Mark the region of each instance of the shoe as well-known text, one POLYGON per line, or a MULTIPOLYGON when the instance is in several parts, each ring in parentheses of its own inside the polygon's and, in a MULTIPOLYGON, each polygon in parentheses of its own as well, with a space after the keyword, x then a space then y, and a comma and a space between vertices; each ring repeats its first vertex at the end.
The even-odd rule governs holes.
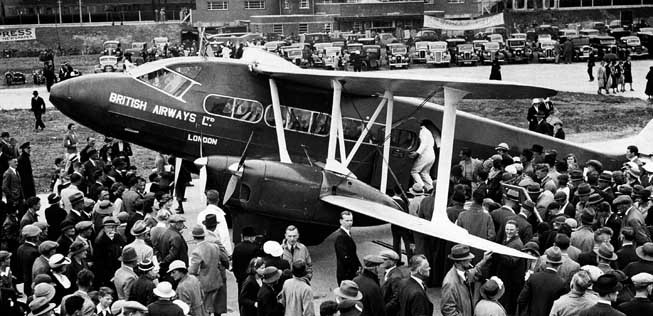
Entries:
POLYGON ((630 91, 635 91, 635 90, 631 88, 630 91))

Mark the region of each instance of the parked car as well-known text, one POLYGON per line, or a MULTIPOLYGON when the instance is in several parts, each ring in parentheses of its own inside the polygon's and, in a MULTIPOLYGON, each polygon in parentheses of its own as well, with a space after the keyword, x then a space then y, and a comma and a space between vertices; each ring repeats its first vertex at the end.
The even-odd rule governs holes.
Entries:
POLYGON ((312 44, 319 43, 326 43, 331 42, 331 39, 327 33, 307 33, 303 34, 299 34, 299 42, 302 43, 308 43, 312 44))
POLYGON ((284 41, 272 41, 264 44, 264 49, 269 52, 277 52, 279 51, 281 47, 287 46, 287 43, 284 41))
POLYGON ((551 35, 547 33, 543 34, 538 34, 537 41, 537 42, 548 41, 552 41, 553 39, 551 35))
POLYGON ((422 30, 418 32, 417 31, 415 38, 416 41, 437 41, 439 38, 438 34, 436 30, 422 30))
POLYGON ((333 45, 333 43, 329 42, 327 43, 317 43, 313 45, 314 50, 317 52, 322 52, 327 47, 332 47, 333 45))
POLYGON ((447 47, 447 42, 441 41, 436 42, 429 42, 429 53, 426 60, 427 64, 440 65, 449 65, 451 61, 451 55, 447 47))
POLYGON ((589 59, 590 55, 594 54, 593 48, 590 45, 589 41, 589 37, 582 36, 569 39, 572 43, 573 49, 573 55, 572 59, 575 61, 586 61, 589 59))
POLYGON ((364 45, 373 45, 377 44, 376 39, 374 38, 368 37, 358 38, 358 43, 360 43, 364 45))
POLYGON ((118 58, 115 56, 100 56, 99 59, 99 63, 95 68, 93 73, 110 72, 122 71, 122 67, 118 62, 118 58))
POLYGON ((346 47, 346 51, 350 53, 350 54, 355 52, 361 54, 363 53, 363 44, 359 43, 348 43, 346 47))
POLYGON ((512 35, 511 33, 511 38, 514 39, 521 39, 525 41, 527 38, 527 34, 525 33, 513 33, 512 35))
POLYGON ((451 39, 446 39, 447 47, 453 63, 457 63, 457 55, 458 53, 457 46, 466 42, 465 39, 459 38, 449 38, 451 39))
POLYGON ((459 44, 457 47, 456 62, 458 66, 467 65, 477 65, 479 61, 479 57, 474 50, 473 44, 469 43, 459 44))
POLYGON ((364 62, 366 63, 365 68, 369 70, 370 69, 380 69, 381 52, 381 48, 382 49, 380 45, 363 45, 364 57, 364 62))
POLYGON ((616 44, 616 39, 611 36, 595 36, 590 38, 590 44, 594 50, 595 53, 599 60, 604 58, 605 55, 612 54, 618 57, 618 48, 616 44))
POLYGON ((618 44, 620 48, 620 53, 624 54, 620 57, 630 56, 633 58, 648 56, 649 53, 647 48, 643 46, 639 37, 635 36, 626 36, 619 39, 618 44))
POLYGON ((647 48, 647 49, 650 53, 653 49, 653 28, 650 32, 648 31, 641 31, 637 33, 637 37, 639 38, 642 45, 647 48))
POLYGON ((5 81, 7 86, 15 85, 20 84, 25 84, 26 82, 26 77, 24 73, 16 71, 12 71, 10 70, 5 73, 5 81))
POLYGON ((424 63, 426 62, 429 51, 429 45, 433 42, 423 41, 418 41, 420 42, 415 42, 415 52, 412 58, 412 62, 415 63, 424 63))
POLYGON ((33 83, 37 85, 42 84, 43 84, 47 81, 46 80, 43 69, 36 69, 32 71, 32 75, 33 83))
POLYGON ((497 42, 504 43, 504 37, 500 34, 488 34, 486 37, 486 39, 490 42, 497 42))
POLYGON ((308 65, 308 60, 304 59, 303 56, 303 48, 294 47, 292 48, 284 49, 285 59, 293 63, 298 66, 303 67, 304 67, 308 65))
POLYGON ((582 29, 579 31, 579 35, 582 36, 590 37, 592 36, 596 36, 600 35, 600 34, 599 30, 595 29, 582 29))
POLYGON ((495 58, 499 58, 498 59, 500 63, 505 63, 505 54, 501 48, 500 44, 497 42, 489 42, 485 43, 481 57, 482 63, 489 63, 493 62, 495 58))
POLYGON ((340 47, 326 47, 325 50, 323 59, 324 61, 324 68, 327 69, 339 69, 341 66, 341 62, 342 52, 340 47))
POLYGON ((482 40, 473 40, 472 42, 474 49, 475 53, 480 56, 481 55, 485 44, 489 42, 489 41, 484 39, 482 40))
POLYGON ((408 54, 408 50, 405 44, 401 43, 390 43, 386 45, 388 52, 387 57, 388 55, 388 64, 390 69, 395 68, 408 68, 409 61, 408 54))
POLYGON ((531 48, 527 47, 525 38, 521 39, 517 38, 506 39, 507 61, 514 63, 527 63, 530 59, 532 55, 532 51, 531 48))
POLYGON ((579 35, 579 31, 575 29, 562 29, 560 30, 559 31, 559 37, 565 36, 565 37, 569 38, 574 37, 578 37, 579 35))
POLYGON ((105 41, 103 44, 103 55, 122 57, 122 52, 120 46, 121 46, 119 41, 115 40, 108 40, 110 41, 105 41))
POLYGON ((613 28, 615 29, 611 29, 608 35, 609 35, 613 37, 618 40, 622 37, 629 36, 631 35, 631 32, 622 28, 613 28))
POLYGON ((377 36, 379 36, 380 43, 382 46, 394 43, 398 43, 400 41, 391 33, 381 33, 377 36))
POLYGON ((557 42, 552 40, 546 40, 538 42, 538 60, 541 62, 551 62, 555 61, 557 55, 558 55, 557 47, 557 42))

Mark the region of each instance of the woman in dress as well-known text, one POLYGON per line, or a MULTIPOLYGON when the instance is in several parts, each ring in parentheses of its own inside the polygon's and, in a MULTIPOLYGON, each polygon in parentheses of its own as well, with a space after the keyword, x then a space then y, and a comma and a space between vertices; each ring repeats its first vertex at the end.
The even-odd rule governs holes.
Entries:
POLYGON ((645 88, 645 93, 648 97, 648 101, 649 99, 650 101, 653 96, 653 66, 651 66, 649 71, 646 77, 647 81, 646 90, 645 88))

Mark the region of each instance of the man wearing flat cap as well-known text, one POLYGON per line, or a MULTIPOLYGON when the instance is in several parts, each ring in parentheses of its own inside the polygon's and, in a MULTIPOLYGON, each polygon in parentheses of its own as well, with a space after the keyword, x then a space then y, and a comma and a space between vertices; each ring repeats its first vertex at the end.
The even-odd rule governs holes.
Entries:
POLYGON ((361 302, 363 303, 363 311, 361 315, 368 316, 385 316, 385 305, 378 278, 378 269, 384 261, 383 258, 377 255, 368 255, 363 258, 363 268, 361 273, 352 280, 358 284, 359 289, 363 295, 361 302))
POLYGON ((49 258, 57 252, 58 243, 50 240, 47 240, 40 243, 38 249, 40 256, 36 258, 31 268, 31 279, 34 280, 38 274, 46 274, 50 271, 49 262, 49 258))
POLYGON ((386 315, 391 316, 395 316, 399 314, 399 300, 398 296, 399 294, 401 281, 410 276, 410 272, 405 266, 398 266, 400 259, 399 255, 392 250, 383 250, 379 255, 384 259, 381 266, 384 270, 384 276, 381 282, 382 286, 381 289, 385 303, 386 315))
POLYGON ((18 270, 14 272, 19 282, 24 282, 24 293, 28 296, 32 294, 32 287, 31 289, 32 279, 31 268, 39 254, 37 246, 41 232, 41 229, 34 225, 25 225, 21 231, 24 242, 18 247, 16 257, 18 270))
POLYGON ((612 203, 623 216, 622 227, 632 227, 635 234, 635 239, 638 245, 642 245, 647 242, 651 241, 651 239, 642 214, 633 204, 632 197, 625 195, 619 195, 612 203))
POLYGON ((632 276, 631 280, 634 286, 635 292, 635 296, 631 301, 622 303, 618 306, 618 310, 629 316, 653 315, 653 303, 649 298, 649 296, 653 290, 653 275, 648 273, 640 273, 632 276))
POLYGON ((162 233, 158 246, 155 249, 155 253, 159 261, 161 271, 167 271, 169 264, 176 260, 180 260, 183 262, 188 262, 188 246, 180 231, 187 227, 184 224, 186 220, 181 214, 175 214, 168 217, 169 228, 162 233))

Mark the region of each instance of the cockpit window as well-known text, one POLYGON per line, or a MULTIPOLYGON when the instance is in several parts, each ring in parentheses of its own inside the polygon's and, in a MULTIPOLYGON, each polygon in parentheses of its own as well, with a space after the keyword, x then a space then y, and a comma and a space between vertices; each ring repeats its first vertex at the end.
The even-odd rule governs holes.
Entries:
POLYGON ((167 93, 180 99, 186 91, 194 84, 194 81, 183 76, 166 68, 162 68, 141 76, 138 79, 151 86, 167 93))
POLYGON ((173 69, 172 70, 177 72, 191 79, 196 79, 202 68, 201 66, 193 65, 176 65, 169 68, 173 69))
POLYGON ((259 122, 263 115, 263 105, 258 101, 219 95, 209 95, 204 102, 204 108, 206 112, 215 115, 253 123, 259 122))

